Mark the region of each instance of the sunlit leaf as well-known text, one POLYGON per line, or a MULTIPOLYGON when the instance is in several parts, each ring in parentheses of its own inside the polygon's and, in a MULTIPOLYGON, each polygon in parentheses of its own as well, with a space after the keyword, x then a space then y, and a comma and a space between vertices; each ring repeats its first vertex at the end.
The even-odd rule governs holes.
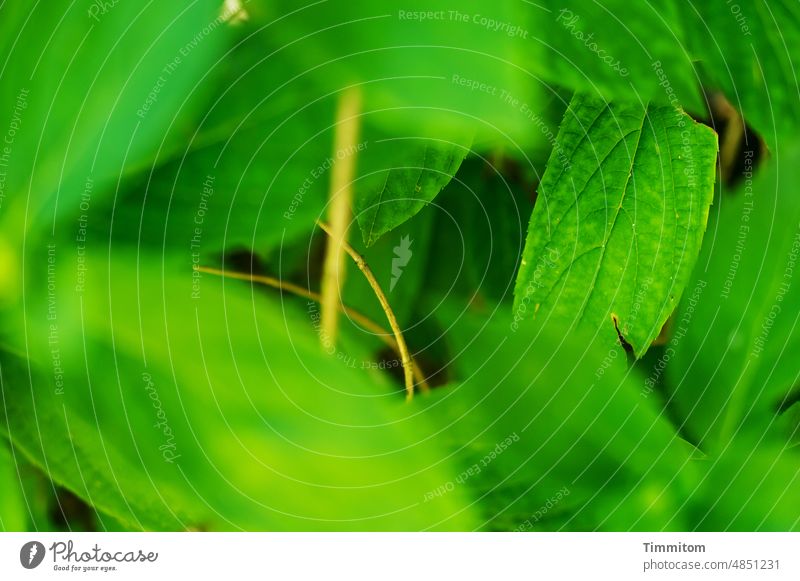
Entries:
POLYGON ((677 304, 699 251, 713 193, 717 139, 711 129, 698 124, 677 108, 604 102, 594 97, 575 96, 565 116, 557 144, 540 186, 515 289, 515 313, 518 318, 551 316, 601 329, 605 337, 621 336, 640 357, 656 337, 677 304))

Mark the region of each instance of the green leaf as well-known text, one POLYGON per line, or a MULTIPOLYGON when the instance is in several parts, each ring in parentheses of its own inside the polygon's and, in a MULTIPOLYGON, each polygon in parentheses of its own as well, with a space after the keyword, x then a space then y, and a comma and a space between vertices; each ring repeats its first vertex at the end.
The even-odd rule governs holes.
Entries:
POLYGON ((680 110, 668 107, 613 103, 578 95, 573 100, 561 126, 558 141, 543 178, 530 224, 515 292, 515 314, 518 319, 532 316, 553 317, 599 329, 609 340, 621 335, 639 357, 646 351, 677 304, 698 254, 713 194, 717 136, 707 127, 697 124, 680 110))
POLYGON ((440 323, 449 327, 445 334, 461 384, 436 390, 430 398, 420 398, 417 404, 443 428, 436 435, 437 441, 450 447, 461 468, 457 477, 431 493, 445 496, 465 488, 470 490, 483 516, 483 528, 502 530, 796 530, 800 523, 796 490, 798 478, 796 450, 737 440, 719 455, 704 455, 680 437, 657 397, 648 389, 643 376, 628 368, 622 347, 605 348, 601 338, 544 324, 513 326, 513 320, 499 308, 490 313, 470 310, 459 312, 452 303, 437 313, 440 323))
POLYGON ((679 103, 702 112, 703 103, 680 17, 681 6, 670 0, 649 4, 605 0, 565 9, 562 3, 546 0, 538 3, 477 1, 461 7, 443 1, 391 0, 370 7, 337 0, 299 8, 292 2, 250 2, 254 20, 270 28, 269 46, 276 56, 296 63, 298 74, 307 75, 316 85, 333 92, 356 83, 364 89, 368 109, 409 108, 403 127, 450 129, 470 129, 481 139, 524 149, 533 133, 531 129, 553 89, 550 85, 599 94, 603 97, 654 100, 664 103, 679 103))
POLYGON ((371 246, 382 236, 408 220, 430 203, 455 174, 468 151, 470 140, 439 141, 409 138, 394 138, 375 142, 369 156, 361 166, 359 172, 364 177, 355 184, 355 206, 358 222, 366 245, 371 246))
POLYGON ((796 448, 800 445, 800 401, 795 401, 779 417, 776 427, 788 444, 796 448))
POLYGON ((532 14, 533 35, 541 38, 541 54, 532 51, 532 59, 526 63, 550 83, 601 96, 608 100, 619 99, 650 101, 662 104, 679 104, 698 113, 706 110, 688 46, 688 35, 685 31, 681 16, 687 9, 680 3, 670 0, 631 3, 625 0, 602 0, 598 2, 584 2, 566 7, 561 1, 547 0, 527 8, 532 14))
POLYGON ((175 148, 191 125, 192 113, 202 96, 191 92, 224 42, 228 40, 219 0, 201 0, 185 5, 119 3, 101 13, 96 4, 84 0, 55 8, 37 4, 14 9, 4 4, 0 21, 0 36, 10 39, 2 71, 2 101, 7 104, 0 113, 0 126, 13 143, 6 141, 8 173, 3 182, 7 207, 3 208, 4 235, 14 240, 26 223, 47 230, 58 212, 73 212, 122 175, 149 165, 157 150, 175 148))
POLYGON ((723 198, 708 230, 715 234, 706 240, 690 288, 676 317, 672 340, 674 355, 669 368, 668 381, 672 401, 690 435, 708 449, 723 447, 738 431, 759 439, 776 420, 777 411, 789 404, 800 380, 800 364, 795 354, 800 347, 800 334, 797 330, 800 307, 800 285, 796 280, 798 254, 800 250, 800 202, 795 194, 800 155, 795 151, 776 160, 767 171, 753 179, 752 153, 746 160, 744 182, 734 196, 723 198))
POLYGON ((584 333, 564 333, 560 327, 524 324, 515 330, 512 318, 499 307, 492 312, 459 312, 451 305, 437 311, 461 384, 435 390, 430 398, 420 398, 419 402, 443 429, 436 440, 449 446, 462 467, 455 483, 471 490, 482 512, 485 527, 505 530, 534 528, 580 530, 635 528, 653 530, 667 526, 662 511, 673 517, 679 503, 665 507, 658 495, 692 458, 693 448, 680 439, 654 398, 644 398, 640 381, 626 371, 625 356, 620 345, 610 349, 584 333), (637 492, 640 483, 647 483, 644 493, 637 492))
POLYGON ((10 449, 6 440, 0 440, 0 484, 3 492, 0 496, 0 531, 7 532, 20 532, 26 530, 28 525, 27 511, 23 494, 21 477, 16 460, 10 449))
POLYGON ((687 522, 691 522, 693 530, 710 531, 734 531, 743 532, 766 531, 783 532, 800 530, 800 505, 797 492, 800 481, 800 472, 797 468, 800 459, 796 451, 788 450, 781 446, 765 445, 754 446, 750 443, 735 441, 717 457, 701 464, 702 470, 697 476, 697 486, 683 498, 683 513, 687 522))
POLYGON ((435 140, 413 130, 386 132, 387 118, 399 116, 393 111, 365 111, 358 120, 361 126, 359 142, 352 151, 333 151, 333 127, 336 96, 320 93, 283 60, 264 56, 265 31, 250 33, 213 68, 210 82, 225 87, 206 111, 181 156, 167 155, 158 158, 162 165, 128 183, 121 195, 96 209, 108 218, 90 221, 102 240, 112 235, 116 243, 153 246, 207 261, 226 251, 246 249, 265 255, 280 245, 295 242, 314 228, 315 221, 324 215, 332 166, 356 156, 356 201, 366 209, 360 220, 375 220, 372 243, 383 233, 415 214, 451 178, 471 141, 458 133, 441 131, 435 140))
POLYGON ((265 51, 274 61, 285 61, 323 93, 335 93, 350 85, 358 85, 363 94, 364 110, 388 113, 379 119, 385 129, 406 132, 409 128, 435 138, 438 132, 466 131, 488 141, 517 145, 526 142, 530 120, 540 109, 540 104, 551 92, 526 65, 528 53, 538 50, 525 16, 530 7, 521 3, 481 2, 467 10, 442 0, 391 0, 377 4, 357 4, 339 0, 300 6, 288 0, 267 2, 255 1, 249 4, 253 22, 269 28, 269 35, 264 35, 265 51))
POLYGON ((388 138, 386 133, 368 124, 363 129, 357 151, 340 153, 332 151, 332 104, 329 98, 297 111, 278 108, 272 118, 261 117, 252 127, 243 128, 226 140, 199 148, 147 175, 135 179, 120 198, 97 209, 109 218, 93 221, 93 237, 125 244, 144 245, 207 261, 228 250, 249 249, 265 254, 284 244, 300 240, 315 228, 315 221, 324 215, 332 165, 356 155, 357 176, 355 181, 357 216, 365 240, 371 246, 384 234, 406 222, 430 202, 454 174, 468 149, 468 139, 462 145, 444 144, 419 138, 388 138))
POLYGON ((781 138, 794 139, 800 126, 800 110, 797 105, 799 87, 796 71, 800 62, 800 4, 792 0, 775 1, 755 0, 744 5, 712 2, 695 2, 683 11, 692 50, 701 61, 703 75, 709 85, 722 90, 730 101, 743 115, 744 119, 762 135, 773 150, 778 146, 781 138))
MULTIPOLYGON (((124 526, 142 529, 377 530, 459 529, 472 527, 471 511, 461 493, 424 505, 420 500, 425 492, 452 476, 449 462, 431 445, 422 446, 404 419, 408 412, 384 373, 370 368, 368 356, 353 337, 344 336, 337 352, 321 348, 312 307, 301 301, 254 294, 248 284, 205 276, 198 281, 173 263, 116 251, 110 264, 100 248, 96 255, 87 255, 87 284, 79 293, 71 263, 57 269, 54 303, 49 303, 46 284, 31 282, 26 330, 29 364, 5 352, 3 359, 3 429, 20 449, 54 479, 124 526), (54 317, 47 320, 48 304, 54 305, 54 317)), ((8 331, 7 343, 24 334, 8 331)))
POLYGON ((258 31, 246 25, 237 31, 236 44, 212 66, 202 84, 215 97, 199 116, 197 130, 186 138, 181 152, 162 152, 152 170, 127 181, 117 198, 95 209, 99 217, 89 222, 99 240, 113 236, 113 243, 151 247, 206 264, 227 251, 246 249, 262 255, 309 232, 323 210, 327 197, 332 148, 333 97, 315 94, 292 68, 264 53, 263 37, 269 36, 269 29, 258 31))
MULTIPOLYGON (((333 112, 330 102, 319 102, 296 111, 274 103, 270 115, 260 115, 257 120, 232 130, 230 135, 218 140, 213 129, 188 145, 184 154, 145 174, 130 180, 118 198, 98 206, 90 224, 93 240, 110 240, 114 243, 155 249, 205 264, 227 251, 245 249, 263 253, 308 234, 323 211, 327 193, 332 150, 330 126, 333 112)), ((250 102, 233 103, 223 99, 218 107, 231 107, 231 113, 245 115, 250 102)))

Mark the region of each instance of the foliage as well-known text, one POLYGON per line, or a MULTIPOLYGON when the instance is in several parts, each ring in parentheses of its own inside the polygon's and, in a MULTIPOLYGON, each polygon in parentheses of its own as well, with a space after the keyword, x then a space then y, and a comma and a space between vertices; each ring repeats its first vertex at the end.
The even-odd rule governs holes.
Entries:
POLYGON ((798 428, 800 205, 793 189, 798 166, 800 11, 797 2, 710 3, 550 2, 316 2, 199 0, 188 5, 80 2, 47 6, 5 2, 0 9, 0 258, 0 486, 0 528, 13 530, 794 530, 800 527, 798 428), (353 166, 351 242, 383 289, 427 385, 404 404, 401 358, 372 285, 351 262, 340 290, 340 330, 334 338, 320 324, 319 288, 328 241, 316 222, 327 219, 332 168, 353 166), (361 96, 358 143, 335 151, 338 98, 353 89, 361 96))

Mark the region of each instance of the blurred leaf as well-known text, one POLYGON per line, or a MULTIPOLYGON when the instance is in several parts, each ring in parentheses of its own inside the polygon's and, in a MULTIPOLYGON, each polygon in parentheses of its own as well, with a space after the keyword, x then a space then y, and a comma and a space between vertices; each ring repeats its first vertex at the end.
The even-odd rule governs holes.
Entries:
POLYGON ((632 3, 625 0, 601 0, 593 2, 572 3, 568 8, 560 1, 547 0, 525 8, 534 14, 532 35, 541 36, 542 49, 538 59, 529 61, 530 65, 549 82, 610 100, 622 98, 642 102, 652 101, 662 104, 680 105, 697 112, 705 110, 688 45, 689 35, 685 32, 681 16, 686 9, 682 3, 671 0, 632 3))
POLYGON ((19 477, 28 514, 27 530, 34 531, 56 531, 64 529, 56 522, 61 514, 56 495, 58 488, 41 470, 28 461, 23 453, 17 453, 16 457, 19 477))
POLYGON ((245 283, 204 276, 199 281, 173 265, 118 252, 111 263, 89 255, 86 288, 78 293, 69 263, 59 269, 54 301, 55 319, 46 320, 48 296, 44 283, 32 284, 29 299, 36 307, 27 321, 28 354, 37 364, 29 383, 27 364, 6 354, 3 367, 4 428, 17 446, 59 482, 127 527, 148 529, 341 530, 470 529, 471 517, 463 495, 454 495, 434 503, 422 504, 423 492, 451 476, 449 461, 441 459, 434 446, 422 444, 404 421, 407 411, 382 372, 369 368, 368 359, 352 339, 345 337, 338 351, 323 351, 315 327, 314 308, 293 300, 253 294, 245 283))
POLYGON ((622 336, 639 357, 646 351, 677 304, 699 251, 713 193, 717 138, 709 128, 698 124, 678 109, 606 102, 592 97, 575 96, 560 129, 558 143, 548 163, 528 230, 528 235, 515 290, 515 313, 520 318, 533 316, 554 317, 601 329, 607 337, 622 336))
POLYGON ((94 240, 112 239, 113 243, 152 248, 205 265, 226 251, 242 249, 263 253, 308 234, 323 211, 328 189, 328 176, 331 165, 330 126, 332 110, 327 103, 318 103, 296 111, 276 107, 271 118, 261 116, 257 125, 235 129, 228 138, 186 149, 185 155, 129 182, 119 199, 98 208, 91 222, 94 240))
POLYGON ((192 121, 191 113, 202 96, 191 91, 227 38, 218 0, 198 0, 188 5, 119 3, 100 12, 98 3, 82 0, 59 7, 41 4, 11 6, 5 2, 0 19, 0 37, 13 39, 4 54, 8 55, 0 72, 3 107, 0 113, 0 126, 13 143, 6 141, 8 174, 3 183, 8 206, 3 213, 5 235, 13 240, 25 225, 46 229, 59 211, 71 212, 126 173, 148 166, 158 149, 175 147, 192 121))
POLYGON ((446 2, 392 1, 369 7, 336 0, 299 7, 287 2, 251 2, 254 18, 272 28, 271 47, 282 57, 298 63, 297 70, 332 93, 352 84, 362 84, 369 109, 413 108, 404 123, 427 129, 471 129, 481 138, 524 148, 531 134, 525 130, 531 119, 536 119, 552 89, 547 84, 596 93, 608 99, 624 97, 670 103, 679 102, 698 111, 704 108, 679 17, 680 7, 668 0, 655 6, 610 0, 567 9, 555 2, 525 3, 476 2, 458 7, 446 2))
POLYGON ((796 401, 789 406, 780 416, 777 423, 777 428, 782 431, 782 435, 790 446, 796 447, 800 446, 800 401, 796 401))
POLYGON ((236 28, 236 44, 212 67, 202 84, 216 96, 199 116, 198 129, 185 140, 182 151, 163 154, 151 171, 126 182, 118 198, 93 211, 95 218, 90 223, 101 239, 113 236, 113 242, 156 248, 190 261, 206 263, 227 251, 245 249, 262 254, 309 232, 322 211, 327 195, 332 149, 333 99, 313 93, 291 68, 271 57, 264 49, 262 38, 269 35, 269 29, 259 31, 248 25, 236 28))
POLYGON ((767 171, 753 179, 752 156, 742 186, 735 197, 723 197, 719 212, 713 215, 709 230, 713 235, 706 240, 690 288, 676 317, 672 353, 668 374, 671 401, 685 423, 687 432, 707 449, 716 449, 725 445, 736 432, 743 431, 758 439, 776 419, 777 411, 797 389, 800 365, 795 354, 800 347, 800 334, 797 330, 800 307, 800 287, 795 280, 800 244, 800 202, 794 194, 800 156, 796 151, 783 157, 767 171))
POLYGON ((450 307, 439 312, 442 323, 450 325, 446 336, 463 384, 438 390, 421 404, 443 427, 436 440, 448 445, 463 467, 449 487, 446 482, 436 490, 442 497, 467 487, 482 510, 485 528, 501 530, 760 530, 796 530, 800 524, 797 496, 797 453, 737 441, 719 456, 706 456, 680 438, 640 375, 627 369, 621 347, 604 348, 603 341, 575 332, 564 334, 546 326, 521 325, 516 332, 500 309, 491 316, 466 312, 459 314, 450 307))
POLYGON ((680 439, 654 399, 644 396, 641 384, 627 373, 623 348, 583 334, 562 334, 563 329, 523 325, 515 332, 511 319, 499 308, 491 315, 456 311, 451 307, 437 310, 442 325, 447 326, 446 338, 462 384, 439 390, 421 403, 443 428, 436 441, 449 445, 461 464, 461 483, 474 493, 488 528, 511 529, 521 527, 526 530, 539 522, 536 512, 568 514, 558 526, 570 530, 610 529, 609 520, 639 529, 661 528, 663 521, 648 514, 657 505, 629 504, 629 495, 642 482, 648 482, 651 490, 665 485, 691 460, 693 448, 680 439), (556 507, 546 506, 561 490, 564 504, 556 507))
POLYGON ((764 446, 754 447, 735 441, 731 446, 726 448, 718 459, 703 462, 705 469, 693 493, 687 496, 684 510, 688 522, 693 523, 694 530, 711 531, 737 531, 741 532, 778 531, 783 532, 800 530, 800 505, 797 492, 800 487, 800 472, 797 468, 800 457, 794 452, 776 447, 764 446))
POLYGON ((249 33, 219 64, 212 78, 225 88, 204 115, 198 128, 180 156, 166 159, 164 165, 129 182, 122 195, 100 209, 109 219, 92 219, 104 239, 112 232, 117 242, 144 244, 208 261, 229 250, 248 249, 264 255, 281 245, 301 240, 325 212, 331 169, 337 163, 356 156, 357 176, 354 185, 362 223, 371 219, 372 241, 417 212, 448 182, 467 150, 470 140, 460 135, 440 132, 435 140, 412 130, 386 133, 382 119, 395 113, 367 111, 361 116, 361 138, 352 151, 333 151, 334 96, 318 93, 305 78, 299 78, 289 64, 264 52, 266 30, 249 33))
POLYGON ((773 150, 779 144, 779 138, 794 139, 800 126, 800 112, 797 105, 800 88, 796 73, 800 57, 800 4, 792 0, 755 0, 744 4, 705 2, 693 2, 683 12, 692 51, 701 61, 701 70, 710 85, 722 90, 733 105, 742 112, 746 122, 759 131, 773 150))
POLYGON ((540 110, 540 104, 551 92, 526 65, 528 53, 537 49, 531 38, 526 12, 531 7, 523 4, 479 2, 475 7, 478 11, 459 12, 451 2, 414 0, 401 2, 392 0, 378 4, 358 4, 335 0, 301 6, 284 0, 276 2, 255 1, 248 4, 254 21, 269 27, 268 46, 277 59, 284 59, 324 93, 334 93, 357 83, 363 92, 365 112, 381 113, 379 121, 385 129, 404 132, 410 129, 435 138, 440 131, 475 133, 479 138, 520 147, 527 143, 529 119, 540 110))
POLYGON ((6 440, 2 439, 0 443, 0 486, 3 492, 0 496, 0 532, 19 532, 27 530, 28 523, 27 512, 21 484, 21 479, 15 458, 10 449, 6 440))

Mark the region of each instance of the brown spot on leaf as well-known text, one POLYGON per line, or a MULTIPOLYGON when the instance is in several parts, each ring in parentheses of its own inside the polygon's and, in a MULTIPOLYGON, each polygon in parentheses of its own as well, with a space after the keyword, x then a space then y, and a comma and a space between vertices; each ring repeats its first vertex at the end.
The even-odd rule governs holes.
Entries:
POLYGON ((619 327, 619 318, 614 312, 611 315, 612 322, 613 321, 618 338, 620 344, 626 352, 626 353, 630 354, 634 352, 632 345, 626 340, 619 327))

